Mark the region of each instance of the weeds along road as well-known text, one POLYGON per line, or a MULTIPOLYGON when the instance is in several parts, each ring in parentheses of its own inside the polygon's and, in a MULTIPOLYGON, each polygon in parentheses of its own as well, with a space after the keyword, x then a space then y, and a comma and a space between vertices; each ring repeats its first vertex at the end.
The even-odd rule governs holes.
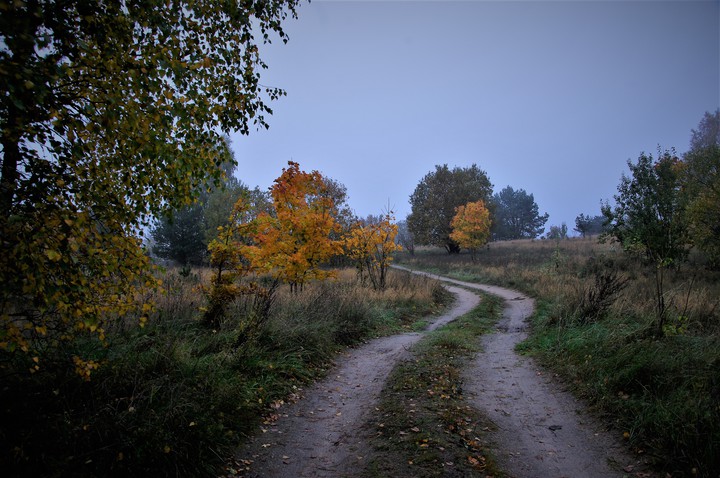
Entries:
MULTIPOLYGON (((408 348, 422 338, 423 333, 406 333, 373 340, 340 356, 326 378, 303 391, 304 397, 296 403, 281 407, 278 411, 278 419, 265 427, 242 449, 236 455, 236 460, 242 468, 249 467, 249 471, 242 471, 239 475, 247 478, 302 477, 340 477, 357 475, 363 469, 370 450, 368 440, 373 431, 364 428, 377 403, 389 373, 402 358, 408 356, 408 348)), ((457 287, 447 287, 457 298, 451 310, 433 320, 425 331, 433 330, 470 311, 480 302, 476 294, 457 287)))
MULTIPOLYGON (((507 306, 496 332, 483 337, 483 350, 467 367, 464 377, 469 404, 484 413, 497 426, 491 435, 497 461, 509 476, 518 478, 605 477, 623 476, 620 468, 634 465, 617 438, 601 429, 583 410, 583 406, 577 402, 554 381, 536 368, 531 359, 515 354, 514 346, 526 337, 526 320, 534 310, 534 301, 518 292, 498 287, 465 282, 411 270, 456 285, 446 287, 458 297, 452 309, 432 322, 425 331, 435 329, 470 311, 480 302, 478 296, 466 289, 475 289, 503 297, 507 306)), ((238 474, 246 478, 303 477, 355 477, 363 470, 371 452, 368 442, 372 431, 364 427, 374 410, 389 373, 398 362, 409 354, 408 348, 422 338, 423 333, 407 333, 374 340, 341 356, 327 377, 306 389, 302 400, 278 409, 278 419, 267 425, 236 454, 238 464, 249 469, 238 474)))
MULTIPOLYGON (((464 390, 470 404, 488 417, 497 426, 490 436, 498 465, 510 476, 518 478, 554 478, 569 477, 598 478, 627 476, 623 469, 630 471, 643 468, 627 451, 619 436, 610 432, 586 413, 585 406, 573 398, 551 374, 538 368, 530 358, 518 355, 514 347, 528 336, 526 319, 534 313, 534 301, 522 293, 500 287, 466 282, 416 271, 412 271, 446 282, 500 296, 506 304, 502 319, 498 324, 494 333, 485 335, 482 341, 482 350, 464 371, 464 390)), ((650 476, 640 471, 636 476, 650 476)))

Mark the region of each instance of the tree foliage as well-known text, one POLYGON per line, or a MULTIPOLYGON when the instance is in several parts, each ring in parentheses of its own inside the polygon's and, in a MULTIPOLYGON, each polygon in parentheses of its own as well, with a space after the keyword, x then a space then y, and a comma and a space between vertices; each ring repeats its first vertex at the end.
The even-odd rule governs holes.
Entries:
POLYGON ((623 174, 617 193, 614 197, 616 204, 614 208, 606 203, 601 209, 609 225, 607 234, 620 242, 624 250, 638 256, 654 266, 656 278, 656 294, 657 312, 655 333, 662 336, 666 310, 664 283, 664 272, 666 268, 686 258, 689 245, 685 218, 681 179, 683 164, 673 151, 658 152, 658 159, 654 160, 652 156, 642 153, 635 164, 628 160, 631 178, 623 174))
POLYGON ((595 234, 599 234, 604 231, 605 217, 601 215, 592 216, 581 213, 576 217, 575 222, 576 225, 574 229, 576 232, 580 233, 582 237, 595 234))
POLYGON ((706 112, 698 125, 698 128, 691 130, 690 151, 697 152, 708 148, 720 146, 720 109, 716 109, 715 113, 706 112))
POLYGON ((714 114, 706 113, 697 130, 692 131, 691 148, 684 156, 685 167, 683 180, 685 193, 687 198, 687 218, 692 239, 697 248, 706 253, 715 266, 720 265, 720 110, 716 110, 714 114))
POLYGON ((164 218, 157 223, 151 232, 154 241, 153 252, 159 257, 172 260, 183 266, 190 265, 200 265, 204 262, 207 245, 205 240, 204 219, 204 209, 202 204, 196 203, 190 206, 186 206, 169 217, 164 218))
POLYGON ((368 278, 374 289, 379 290, 384 290, 386 286, 387 269, 392 261, 393 253, 402 249, 401 245, 395 242, 398 231, 398 225, 394 223, 394 217, 391 211, 373 220, 359 222, 348 232, 343 242, 345 253, 355 264, 360 281, 364 285, 368 278))
POLYGON ((546 234, 547 239, 557 240, 568 239, 568 229, 567 224, 563 222, 560 226, 554 225, 549 228, 547 235, 546 234))
POLYGON ((267 127, 268 102, 284 94, 282 90, 260 86, 260 72, 264 67, 255 36, 259 34, 263 43, 274 33, 286 42, 281 22, 294 13, 298 1, 198 2, 146 0, 131 2, 29 0, 25 2, 2 2, 0 20, 0 76, 4 91, 0 99, 0 143, 2 147, 2 175, 0 182, 0 234, 3 239, 0 267, 3 290, 0 299, 0 345, 5 350, 31 350, 39 338, 46 345, 58 345, 82 330, 92 330, 102 338, 103 320, 127 314, 136 300, 138 285, 153 285, 147 259, 136 236, 156 217, 192 203, 208 180, 217 184, 222 178, 221 131, 237 130, 247 134, 253 125, 267 127))
POLYGON ((307 280, 327 278, 331 273, 320 266, 331 257, 341 252, 339 241, 333 240, 332 234, 338 232, 338 225, 335 219, 337 212, 333 201, 327 191, 324 178, 318 171, 307 172, 300 170, 298 163, 290 161, 270 190, 273 202, 273 214, 262 213, 255 219, 251 237, 252 241, 245 253, 254 266, 259 270, 268 272, 278 279, 289 284, 294 292, 301 288, 307 280))
POLYGON ((471 202, 482 200, 488 205, 492 190, 492 185, 485 172, 476 165, 464 168, 456 167, 451 170, 446 164, 442 166, 438 165, 420 181, 410 198, 412 210, 407 219, 408 227, 418 244, 433 245, 443 247, 450 253, 458 253, 460 249, 458 245, 450 236, 452 230, 451 222, 456 213, 456 208, 471 202))
POLYGON ((401 247, 414 256, 415 248, 415 240, 413 235, 410 231, 406 219, 401 221, 397 222, 398 230, 396 240, 401 247))
POLYGON ((526 238, 535 238, 543 233, 545 224, 549 218, 548 214, 540 215, 538 206, 535 201, 533 194, 529 194, 523 189, 514 190, 512 187, 508 186, 492 196, 495 213, 492 232, 495 239, 500 240, 508 240, 526 238))
POLYGON ((490 213, 482 200, 473 202, 460 206, 456 210, 456 214, 451 223, 452 231, 449 237, 461 247, 469 250, 474 261, 477 250, 486 244, 490 235, 490 225, 491 227, 490 213))

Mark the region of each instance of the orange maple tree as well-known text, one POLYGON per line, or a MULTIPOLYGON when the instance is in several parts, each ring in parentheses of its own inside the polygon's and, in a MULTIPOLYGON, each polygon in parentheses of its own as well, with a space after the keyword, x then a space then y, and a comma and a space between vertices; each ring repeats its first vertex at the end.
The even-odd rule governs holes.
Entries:
POLYGON ((456 207, 456 213, 451 222, 452 231, 449 237, 458 244, 461 248, 467 248, 470 252, 474 261, 477 250, 488 242, 490 231, 491 222, 489 211, 485 205, 484 201, 480 200, 475 202, 470 202, 462 206, 456 207))

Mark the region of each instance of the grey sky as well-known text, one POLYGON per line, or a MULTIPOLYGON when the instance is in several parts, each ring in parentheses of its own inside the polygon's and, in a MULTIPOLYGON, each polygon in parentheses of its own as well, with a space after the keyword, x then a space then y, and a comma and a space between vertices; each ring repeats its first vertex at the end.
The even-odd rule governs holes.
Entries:
POLYGON ((389 203, 401 220, 410 212, 409 197, 422 177, 439 164, 466 166, 474 163, 487 172, 496 192, 508 185, 533 193, 541 211, 551 214, 547 226, 566 222, 571 230, 578 213, 599 214, 600 199, 611 199, 629 158, 635 160, 642 151, 655 153, 657 146, 686 151, 690 134, 705 113, 720 107, 720 1, 479 1, 445 2, 409 1, 345 2, 316 0, 300 6, 298 19, 287 22, 288 44, 275 41, 263 54, 270 68, 264 72, 263 84, 285 88, 289 95, 272 104, 275 113, 269 118, 270 130, 231 136, 239 164, 238 176, 245 184, 267 188, 291 159, 305 170, 315 169, 347 186, 350 205, 359 216, 382 213, 389 203))

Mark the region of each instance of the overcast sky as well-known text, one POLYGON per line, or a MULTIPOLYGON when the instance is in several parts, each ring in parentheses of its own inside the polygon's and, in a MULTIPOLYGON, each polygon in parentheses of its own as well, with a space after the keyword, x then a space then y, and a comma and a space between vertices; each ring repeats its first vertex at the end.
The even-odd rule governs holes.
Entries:
POLYGON ((571 231, 578 213, 599 214, 600 199, 612 199, 628 159, 636 160, 642 151, 655 154, 657 147, 687 151, 690 134, 705 113, 720 108, 720 1, 391 1, 315 1, 300 6, 298 19, 285 23, 289 44, 276 41, 263 52, 270 69, 263 72, 262 84, 284 88, 289 95, 273 103, 269 129, 231 137, 239 165, 237 175, 247 185, 268 188, 291 159, 305 170, 316 170, 346 185, 351 206, 359 216, 382 213, 390 205, 399 220, 410 214, 409 197, 421 179, 438 164, 465 167, 475 163, 486 172, 496 192, 509 185, 533 194, 541 212, 551 215, 546 227, 566 223, 571 231))

